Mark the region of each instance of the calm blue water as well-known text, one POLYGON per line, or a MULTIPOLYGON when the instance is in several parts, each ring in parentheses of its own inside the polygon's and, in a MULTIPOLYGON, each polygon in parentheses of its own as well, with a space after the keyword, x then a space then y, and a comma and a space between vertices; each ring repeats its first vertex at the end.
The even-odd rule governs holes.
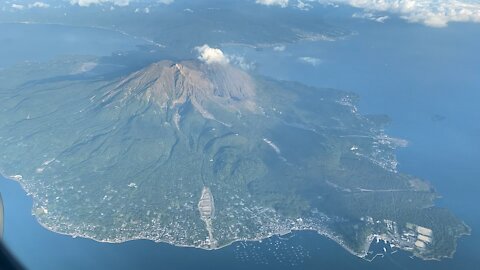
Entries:
POLYGON ((15 24, 5 23, 0 23, 0 69, 7 67, 22 61, 45 61, 63 55, 108 55, 115 51, 130 50, 143 43, 142 41, 134 38, 128 37, 119 33, 105 30, 82 27, 76 27, 56 25, 15 24))
MULTIPOLYGON (((408 139, 410 146, 398 151, 400 170, 430 180, 443 197, 438 203, 452 210, 473 229, 473 235, 461 239, 454 259, 440 262, 426 262, 409 258, 408 254, 399 252, 368 263, 349 254, 332 241, 310 232, 296 233, 284 238, 274 238, 258 243, 239 243, 217 251, 204 251, 196 249, 180 248, 148 241, 134 241, 122 244, 104 244, 85 239, 74 239, 47 231, 38 225, 30 213, 31 201, 14 181, 0 181, 0 191, 4 198, 6 214, 5 241, 23 262, 32 269, 88 269, 93 267, 105 269, 221 269, 455 269, 479 269, 480 217, 478 212, 480 185, 480 123, 480 110, 477 104, 480 99, 480 56, 476 51, 480 38, 480 27, 476 25, 454 25, 445 29, 433 29, 397 21, 382 24, 359 21, 346 20, 341 22, 359 34, 338 42, 304 43, 289 46, 281 53, 266 49, 260 52, 244 48, 224 48, 228 52, 243 55, 247 59, 255 59, 259 72, 277 78, 302 81, 312 85, 333 87, 357 92, 361 95, 360 111, 367 113, 385 113, 391 116, 392 122, 387 131, 390 135, 408 139), (322 61, 316 66, 309 66, 296 59, 300 56, 316 57, 322 61), (435 115, 442 115, 445 120, 434 120, 435 115)), ((112 40, 105 38, 103 51, 97 47, 80 52, 97 55, 105 55, 117 50, 125 50, 124 43, 113 35, 112 40)), ((47 26, 44 33, 55 31, 66 34, 70 30, 47 26)), ((90 37, 86 31, 82 39, 87 45, 90 37)), ((74 45, 65 53, 76 53, 74 45)), ((0 54, 4 52, 4 45, 0 45, 0 54)), ((4 30, 0 24, 0 34, 4 30)), ((13 36, 10 41, 15 44, 13 36)))

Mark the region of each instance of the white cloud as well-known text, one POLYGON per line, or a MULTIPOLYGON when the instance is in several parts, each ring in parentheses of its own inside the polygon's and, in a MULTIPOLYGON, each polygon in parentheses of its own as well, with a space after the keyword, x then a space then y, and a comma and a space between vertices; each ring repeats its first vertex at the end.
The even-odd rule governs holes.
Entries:
POLYGON ((245 57, 236 55, 227 55, 227 60, 228 58, 229 62, 245 70, 251 70, 255 69, 255 63, 250 62, 245 59, 245 57))
POLYGON ((369 12, 366 12, 362 13, 355 13, 351 16, 354 18, 366 19, 369 20, 381 23, 384 23, 388 18, 389 20, 389 16, 385 15, 386 16, 378 16, 373 13, 369 12))
POLYGON ((289 0, 256 0, 256 3, 259 4, 270 6, 276 5, 281 7, 283 8, 288 6, 288 4, 289 0))
POLYGON ((125 6, 129 5, 130 0, 70 0, 70 3, 73 5, 78 5, 83 7, 87 7, 91 5, 107 3, 112 4, 119 6, 125 6))
POLYGON ((301 10, 307 11, 311 9, 313 7, 312 5, 301 0, 298 0, 297 4, 296 5, 297 8, 301 10))
MULTIPOLYGON (((77 5, 85 7, 87 7, 91 5, 102 4, 112 4, 118 6, 128 6, 132 0, 70 0, 71 5, 77 5)), ((158 0, 155 2, 167 5, 172 3, 176 0, 158 0)))
POLYGON ((133 11, 136 13, 142 13, 149 14, 150 12, 150 8, 148 7, 144 7, 146 8, 137 8, 133 11))
POLYGON ((230 62, 228 58, 220 49, 216 48, 212 48, 206 44, 202 46, 196 47, 195 48, 199 54, 198 59, 208 64, 218 63, 222 64, 226 64, 230 62))
POLYGON ((308 64, 313 65, 311 66, 316 66, 320 64, 322 62, 321 59, 312 57, 299 57, 298 59, 302 62, 308 64))
POLYGON ((369 11, 379 11, 395 13, 410 22, 417 22, 434 27, 443 27, 447 26, 449 22, 475 22, 480 23, 480 1, 476 0, 319 0, 319 2, 330 2, 346 4, 369 11))
POLYGON ((202 46, 195 47, 195 50, 199 53, 198 59, 208 64, 214 64, 212 63, 223 64, 229 64, 235 65, 245 70, 251 70, 255 68, 255 64, 246 60, 244 56, 234 55, 235 54, 230 55, 223 53, 219 48, 213 48, 206 44, 202 46))
POLYGON ((273 47, 273 50, 279 52, 285 51, 286 47, 285 45, 281 45, 273 47))
POLYGON ((50 5, 46 3, 42 2, 34 2, 33 4, 29 4, 28 7, 31 8, 46 8, 50 7, 50 5))
POLYGON ((11 6, 13 9, 22 10, 24 9, 24 6, 20 4, 12 4, 11 6))

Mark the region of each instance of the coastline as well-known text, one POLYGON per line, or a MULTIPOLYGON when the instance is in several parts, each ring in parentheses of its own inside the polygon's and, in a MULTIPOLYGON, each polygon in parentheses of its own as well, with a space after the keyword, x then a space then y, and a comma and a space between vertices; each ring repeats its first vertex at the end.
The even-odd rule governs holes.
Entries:
POLYGON ((97 30, 109 32, 119 34, 125 37, 130 38, 134 40, 139 40, 151 45, 161 48, 165 48, 166 46, 162 44, 156 42, 145 37, 137 36, 133 35, 121 30, 113 28, 103 27, 98 26, 80 25, 74 25, 62 23, 48 23, 44 22, 26 21, 0 21, 0 24, 26 25, 40 25, 49 26, 66 27, 81 28, 97 30))
MULTIPOLYGON (((163 239, 154 239, 142 236, 125 238, 116 240, 102 239, 87 234, 69 233, 55 230, 44 223, 39 218, 34 212, 34 207, 36 203, 35 199, 32 193, 28 192, 23 181, 19 180, 7 175, 2 171, 0 171, 0 179, 5 178, 6 180, 18 183, 25 195, 32 199, 32 204, 30 212, 32 216, 34 216, 36 222, 43 228, 53 233, 70 237, 88 239, 99 243, 114 244, 119 244, 139 240, 151 241, 155 243, 162 243, 181 248, 192 248, 204 250, 219 250, 238 242, 258 242, 275 236, 280 237, 297 232, 308 231, 314 232, 321 236, 331 240, 348 252, 350 254, 363 259, 368 254, 372 241, 376 238, 389 242, 389 239, 385 239, 376 234, 369 234, 362 244, 362 252, 356 251, 349 246, 345 244, 342 238, 326 227, 316 229, 312 228, 305 228, 293 227, 287 230, 269 234, 261 237, 253 238, 241 238, 232 240, 219 246, 212 247, 181 244, 163 239)), ((440 261, 445 258, 452 258, 456 251, 457 247, 457 240, 460 238, 471 234, 471 228, 462 221, 463 224, 468 228, 468 232, 457 235, 455 239, 455 246, 453 250, 449 255, 437 257, 426 257, 419 253, 409 250, 399 249, 407 252, 420 259, 430 261, 440 261)))
MULTIPOLYGON (((120 244, 133 241, 141 240, 150 241, 156 243, 162 243, 181 248, 192 248, 204 250, 219 250, 238 242, 258 242, 275 236, 280 237, 297 232, 307 231, 316 232, 319 236, 324 237, 333 241, 349 253, 359 258, 364 258, 368 255, 373 239, 378 238, 389 243, 389 239, 385 239, 376 234, 369 234, 362 244, 362 252, 356 251, 345 243, 342 238, 326 227, 316 229, 312 228, 303 228, 293 227, 287 230, 271 233, 267 235, 255 238, 241 238, 232 240, 219 246, 212 247, 181 244, 164 239, 154 239, 142 236, 125 238, 117 240, 101 239, 87 234, 63 232, 54 229, 47 225, 34 213, 34 209, 36 202, 34 195, 25 188, 26 186, 23 181, 7 175, 0 169, 0 179, 5 178, 6 180, 18 183, 26 196, 32 198, 32 203, 30 211, 31 215, 34 216, 36 222, 43 228, 53 233, 70 237, 88 239, 99 243, 114 244, 120 244)), ((398 249, 405 251, 422 260, 429 261, 440 261, 447 258, 452 258, 457 249, 457 241, 460 237, 471 235, 471 228, 463 222, 462 223, 468 228, 468 232, 460 234, 455 237, 455 246, 451 253, 448 255, 437 257, 425 257, 420 253, 410 250, 398 249)))
MULTIPOLYGON (((363 253, 356 252, 342 242, 341 238, 336 236, 326 228, 322 230, 292 228, 286 231, 270 234, 264 237, 235 239, 222 245, 211 248, 202 246, 186 245, 176 243, 164 240, 141 237, 135 237, 125 238, 117 241, 105 239, 99 239, 86 234, 75 234, 58 231, 44 224, 34 212, 35 200, 34 196, 26 189, 24 184, 22 181, 6 175, 4 171, 0 170, 0 181, 2 177, 8 181, 12 181, 19 184, 21 188, 25 193, 26 196, 32 200, 32 204, 30 212, 40 226, 49 231, 58 234, 75 238, 82 238, 92 240, 99 243, 116 244, 139 240, 144 240, 151 241, 155 243, 163 243, 182 248, 195 248, 205 250, 218 250, 226 247, 238 242, 257 242, 276 236, 284 236, 295 232, 306 231, 312 231, 335 242, 351 254, 361 258, 365 256, 368 251, 368 249, 363 253)), ((370 243, 366 244, 369 248, 370 243)))

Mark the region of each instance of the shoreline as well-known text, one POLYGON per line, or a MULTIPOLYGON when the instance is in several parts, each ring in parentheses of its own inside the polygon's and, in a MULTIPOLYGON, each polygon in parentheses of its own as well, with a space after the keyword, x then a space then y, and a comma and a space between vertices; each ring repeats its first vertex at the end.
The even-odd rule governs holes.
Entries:
MULTIPOLYGON (((2 177, 8 181, 12 181, 18 183, 24 194, 32 200, 32 203, 30 213, 38 224, 43 228, 50 232, 57 234, 74 238, 81 238, 91 240, 95 242, 109 244, 120 244, 133 241, 142 240, 165 244, 181 248, 192 248, 204 250, 218 250, 229 246, 238 242, 258 242, 273 237, 280 237, 297 232, 307 231, 314 232, 319 235, 333 241, 349 253, 359 258, 364 259, 370 249, 371 244, 374 239, 380 237, 381 240, 388 241, 388 239, 384 239, 376 234, 372 234, 368 235, 363 244, 363 252, 357 252, 343 242, 340 236, 336 236, 334 232, 327 228, 311 229, 292 228, 285 231, 278 232, 267 235, 265 237, 236 239, 219 246, 213 247, 198 246, 181 244, 159 239, 154 239, 138 236, 140 237, 133 237, 117 240, 99 239, 86 234, 74 234, 55 230, 44 224, 34 212, 35 200, 33 194, 26 189, 23 181, 6 175, 1 169, 0 171, 0 182, 2 177)), ((453 251, 449 255, 437 257, 425 257, 418 253, 399 248, 399 250, 405 251, 422 260, 429 261, 440 261, 443 259, 452 258, 457 249, 457 240, 464 236, 471 235, 471 228, 462 221, 463 224, 468 228, 468 232, 458 235, 455 239, 455 246, 453 251)))
MULTIPOLYGON (((151 241, 155 243, 162 243, 183 248, 195 248, 203 250, 218 250, 229 246, 237 242, 258 242, 275 236, 280 237, 297 232, 306 231, 314 232, 333 241, 351 254, 360 258, 364 257, 368 251, 368 249, 363 253, 356 252, 352 249, 344 244, 343 241, 332 233, 327 232, 327 230, 323 231, 312 229, 297 229, 293 228, 286 231, 271 234, 265 237, 246 239, 236 239, 219 246, 212 248, 190 245, 184 245, 167 241, 150 239, 151 238, 139 237, 126 238, 118 241, 108 240, 103 240, 84 234, 74 234, 57 231, 44 224, 34 213, 35 200, 33 195, 26 189, 24 183, 20 180, 8 176, 0 169, 0 181, 2 177, 8 181, 12 181, 18 184, 28 198, 29 196, 32 201, 30 212, 36 222, 43 228, 53 233, 71 237, 72 238, 79 238, 88 239, 99 243, 114 244, 120 244, 132 241, 141 240, 151 241)), ((367 245, 370 246, 369 242, 367 245)))
POLYGON ((137 36, 130 34, 125 31, 113 28, 85 25, 76 25, 61 23, 49 23, 45 22, 27 21, 0 21, 0 25, 12 24, 15 25, 32 25, 49 26, 66 27, 90 29, 94 30, 103 31, 119 34, 120 35, 134 40, 138 40, 150 45, 155 46, 159 48, 166 48, 166 46, 160 43, 154 41, 145 37, 137 36))

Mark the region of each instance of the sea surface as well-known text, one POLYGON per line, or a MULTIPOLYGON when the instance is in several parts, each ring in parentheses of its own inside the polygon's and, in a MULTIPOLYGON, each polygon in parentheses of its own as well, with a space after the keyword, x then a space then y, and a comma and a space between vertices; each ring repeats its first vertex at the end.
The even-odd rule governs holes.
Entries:
MULTIPOLYGON (((480 109, 480 55, 477 48, 480 43, 480 26, 469 24, 453 24, 448 28, 434 29, 397 20, 389 20, 384 24, 346 17, 338 19, 337 23, 354 30, 357 34, 332 42, 303 42, 286 46, 284 51, 276 51, 270 48, 259 50, 238 46, 221 48, 227 53, 242 56, 246 62, 253 64, 259 73, 279 79, 300 81, 314 86, 329 87, 352 91, 360 95, 359 111, 363 113, 386 113, 393 119, 385 131, 391 136, 406 139, 410 142, 408 147, 398 150, 399 170, 425 179, 432 183, 442 197, 436 204, 448 208, 472 228, 472 235, 461 238, 454 258, 440 261, 421 261, 404 252, 387 253, 369 263, 350 254, 334 242, 313 232, 298 232, 257 242, 239 242, 219 250, 209 251, 138 240, 120 244, 108 244, 53 233, 40 226, 31 214, 32 201, 15 181, 0 179, 0 189, 5 205, 5 242, 15 255, 30 269, 193 269, 390 269, 439 269, 477 269, 480 264, 480 216, 478 212, 480 188, 480 109), (298 57, 316 58, 315 65, 307 63, 298 57)), ((97 29, 47 25, 0 25, 0 67, 4 68, 22 61, 43 61, 65 54, 109 55, 115 52, 136 49, 142 42, 120 34, 97 29)), ((381 252, 382 248, 375 246, 375 251, 381 252)))

